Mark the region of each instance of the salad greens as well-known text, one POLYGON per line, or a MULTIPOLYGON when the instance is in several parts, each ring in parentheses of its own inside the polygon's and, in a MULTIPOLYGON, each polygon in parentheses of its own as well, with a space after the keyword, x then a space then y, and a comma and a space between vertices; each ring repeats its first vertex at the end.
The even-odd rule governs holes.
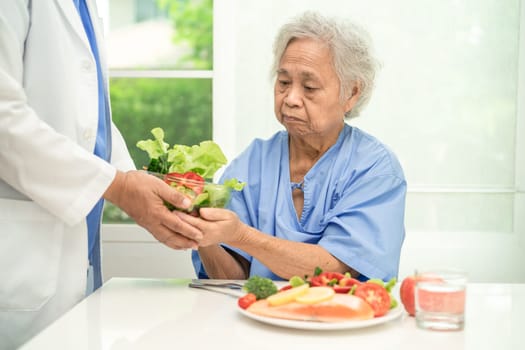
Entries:
POLYGON ((234 179, 226 179, 222 185, 210 183, 216 171, 226 164, 227 160, 218 144, 212 141, 204 141, 197 145, 190 146, 184 145, 174 145, 170 148, 169 144, 164 141, 164 130, 158 127, 151 130, 154 139, 142 140, 137 142, 137 147, 147 153, 150 159, 149 163, 145 169, 150 172, 165 174, 164 181, 193 199, 193 207, 224 207, 228 202, 231 190, 241 191, 246 183, 234 179))
POLYGON ((160 128, 154 128, 151 132, 155 140, 142 140, 137 142, 137 147, 142 150, 147 152, 150 159, 150 163, 147 167, 148 171, 165 174, 174 172, 179 173, 193 172, 201 176, 206 179, 212 179, 215 172, 228 162, 220 147, 214 141, 204 141, 197 145, 190 146, 182 145, 175 145, 170 149, 169 144, 164 141, 164 131, 160 128))

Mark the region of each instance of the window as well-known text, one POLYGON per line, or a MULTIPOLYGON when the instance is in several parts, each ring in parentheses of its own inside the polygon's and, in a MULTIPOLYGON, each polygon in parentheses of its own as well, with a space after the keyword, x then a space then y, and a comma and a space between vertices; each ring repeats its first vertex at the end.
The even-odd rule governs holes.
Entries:
MULTIPOLYGON (((137 141, 151 138, 150 130, 156 127, 162 127, 166 134, 166 142, 192 145, 212 138, 212 0, 109 0, 98 5, 105 14, 107 54, 110 78, 110 94, 113 119, 125 138, 129 150, 138 168, 148 164, 147 154, 136 147, 137 141)), ((131 222, 127 215, 107 202, 104 215, 104 222, 131 222)))

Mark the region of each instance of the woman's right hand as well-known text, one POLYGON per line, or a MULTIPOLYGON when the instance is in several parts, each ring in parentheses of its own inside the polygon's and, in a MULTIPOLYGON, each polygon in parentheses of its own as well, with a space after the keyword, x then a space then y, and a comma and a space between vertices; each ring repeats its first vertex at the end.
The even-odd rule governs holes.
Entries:
POLYGON ((193 216, 178 212, 177 215, 184 221, 200 231, 203 236, 199 243, 199 247, 205 247, 216 244, 224 243, 228 244, 240 240, 243 232, 242 228, 244 225, 233 211, 221 208, 200 208, 199 213, 199 217, 193 217, 193 216))

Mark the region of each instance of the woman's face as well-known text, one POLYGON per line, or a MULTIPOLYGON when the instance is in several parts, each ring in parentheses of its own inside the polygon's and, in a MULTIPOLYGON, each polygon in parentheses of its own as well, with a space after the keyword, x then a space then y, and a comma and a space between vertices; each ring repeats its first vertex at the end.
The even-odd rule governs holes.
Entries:
POLYGON ((336 138, 343 126, 344 114, 354 105, 357 98, 346 99, 343 103, 340 98, 340 84, 332 63, 332 57, 327 47, 321 43, 312 39, 297 39, 290 42, 282 57, 278 68, 274 91, 275 114, 279 122, 284 125, 290 135, 303 137, 314 136, 320 136, 324 138, 336 138))

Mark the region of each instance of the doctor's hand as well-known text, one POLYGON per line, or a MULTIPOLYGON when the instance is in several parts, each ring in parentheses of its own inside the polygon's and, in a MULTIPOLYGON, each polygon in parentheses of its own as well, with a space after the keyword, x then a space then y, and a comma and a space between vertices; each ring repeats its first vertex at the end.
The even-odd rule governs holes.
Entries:
POLYGON ((146 229, 160 242, 174 249, 197 249, 198 243, 202 237, 202 233, 196 228, 189 225, 172 212, 164 204, 164 200, 179 208, 186 209, 191 205, 191 201, 178 191, 167 185, 161 180, 142 171, 131 171, 125 172, 117 171, 115 178, 104 194, 104 198, 119 207, 125 212, 139 225, 146 229))

